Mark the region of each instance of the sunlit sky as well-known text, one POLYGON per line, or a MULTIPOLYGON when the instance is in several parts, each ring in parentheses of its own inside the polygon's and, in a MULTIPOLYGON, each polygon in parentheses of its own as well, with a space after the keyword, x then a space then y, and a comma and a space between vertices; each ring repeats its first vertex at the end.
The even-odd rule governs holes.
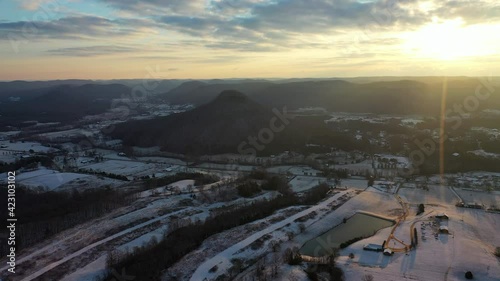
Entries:
POLYGON ((77 78, 94 79, 129 78, 243 78, 393 76, 464 75, 471 76, 500 74, 500 0, 434 0, 426 1, 402 0, 142 0, 0 0, 0 80, 39 80, 77 78))

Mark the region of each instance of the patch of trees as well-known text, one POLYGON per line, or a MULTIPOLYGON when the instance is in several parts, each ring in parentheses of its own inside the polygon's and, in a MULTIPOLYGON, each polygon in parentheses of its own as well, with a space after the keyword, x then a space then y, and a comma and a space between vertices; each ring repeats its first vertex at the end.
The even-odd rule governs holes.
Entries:
POLYGON ((239 195, 243 197, 251 197, 261 192, 261 190, 258 184, 252 181, 247 181, 237 186, 238 195, 239 195))
POLYGON ((495 256, 500 257, 500 247, 496 247, 495 254, 495 256))
POLYGON ((301 264, 302 260, 302 258, 299 252, 299 248, 295 246, 295 247, 286 249, 283 254, 283 261, 290 265, 297 265, 301 264))
MULTIPOLYGON (((55 192, 53 191, 38 193, 26 188, 18 187, 16 190, 16 204, 25 207, 16 209, 16 216, 20 218, 17 225, 16 247, 22 249, 44 240, 60 232, 92 219, 103 215, 114 209, 130 204, 133 199, 126 193, 109 188, 80 191, 75 189, 71 192, 55 192)), ((7 196, 7 188, 1 188, 0 191, 5 199, 7 196)), ((0 216, 7 217, 7 209, 0 209, 0 216)))
POLYGON ((425 208, 424 203, 423 205, 422 203, 418 205, 418 208, 417 215, 419 215, 425 212, 425 208))
MULTIPOLYGON (((250 196, 257 193, 261 190, 270 190, 277 191, 283 194, 287 194, 292 193, 286 179, 283 177, 269 174, 266 170, 262 169, 253 169, 244 179, 244 186, 241 186, 242 191, 247 194, 252 193, 250 196), (258 192, 254 184, 255 180, 260 181, 260 186, 256 186, 259 188, 258 192)), ((238 191, 240 191, 240 186, 238 186, 238 191)), ((239 194, 243 197, 244 195, 239 194)))
POLYGON ((373 186, 375 182, 375 178, 373 176, 369 176, 368 180, 367 187, 373 186))
POLYGON ((163 186, 168 185, 175 182, 188 179, 191 179, 195 181, 194 185, 196 186, 210 184, 219 181, 220 179, 218 176, 210 174, 200 173, 191 173, 181 172, 174 175, 170 175, 165 177, 157 178, 149 178, 145 180, 145 185, 146 189, 151 189, 163 186))
POLYGON ((465 278, 468 279, 468 280, 473 279, 473 275, 471 271, 467 271, 465 274, 465 278))
POLYGON ((314 281, 319 280, 323 280, 323 278, 320 279, 318 275, 321 273, 325 273, 329 275, 329 280, 336 281, 344 281, 344 273, 340 268, 336 266, 335 259, 338 255, 338 251, 328 257, 328 264, 323 264, 309 265, 305 271, 310 281, 314 281))
POLYGON ((251 179, 260 180, 264 180, 268 178, 269 177, 269 173, 266 170, 262 169, 253 169, 247 177, 251 179))
POLYGON ((307 192, 304 195, 300 200, 302 204, 315 204, 320 201, 326 197, 327 193, 330 189, 330 187, 325 183, 323 183, 311 189, 307 192))
POLYGON ((291 192, 288 184, 284 178, 279 176, 271 176, 266 180, 262 183, 261 188, 264 190, 272 190, 277 191, 283 194, 289 193, 291 192))
MULTIPOLYGON (((254 221, 269 216, 275 211, 279 209, 294 205, 298 202, 294 195, 285 195, 271 200, 265 200, 245 206, 207 218, 203 223, 189 225, 175 230, 168 234, 157 244, 149 247, 139 248, 137 251, 125 254, 120 259, 112 261, 108 266, 111 269, 116 269, 119 273, 121 268, 127 268, 127 274, 133 276, 140 276, 144 280, 159 280, 161 276, 162 271, 176 262, 185 255, 199 247, 205 239, 214 234, 219 233, 228 229, 254 221)), ((113 276, 109 275, 102 280, 113 280, 113 276)))
MULTIPOLYGON (((476 155, 468 152, 478 149, 477 141, 467 139, 450 141, 451 136, 448 134, 448 140, 445 141, 443 154, 444 156, 444 173, 460 173, 477 170, 495 172, 500 172, 500 159, 496 158, 490 158, 476 155), (453 156, 454 153, 458 153, 460 156, 453 156)), ((413 139, 423 142, 426 140, 433 144, 431 150, 431 145, 426 145, 426 151, 424 151, 413 142, 409 142, 409 151, 419 151, 425 156, 422 163, 418 166, 420 175, 430 175, 440 173, 439 168, 440 159, 439 158, 441 151, 438 143, 432 139, 431 135, 425 134, 421 134, 413 137, 413 139)), ((489 145, 498 147, 499 141, 493 141, 493 145, 489 145)), ((488 147, 489 142, 485 141, 484 144, 488 147)), ((483 142, 481 144, 483 147, 483 142)))
POLYGON ((35 164, 39 163, 43 166, 47 167, 51 167, 53 163, 51 158, 50 156, 40 155, 36 155, 28 158, 22 158, 19 160, 15 162, 11 163, 0 163, 0 173, 4 173, 10 171, 15 171, 20 169, 24 167, 28 167, 32 165, 37 165, 35 164))
POLYGON ((114 179, 125 181, 129 181, 127 177, 126 176, 117 174, 109 173, 103 171, 97 172, 99 171, 91 171, 84 169, 79 169, 78 172, 81 173, 86 173, 96 175, 98 175, 114 179))
POLYGON ((326 169, 321 172, 323 172, 323 176, 330 178, 334 178, 336 179, 340 178, 344 178, 344 179, 349 177, 349 171, 346 169, 326 169))

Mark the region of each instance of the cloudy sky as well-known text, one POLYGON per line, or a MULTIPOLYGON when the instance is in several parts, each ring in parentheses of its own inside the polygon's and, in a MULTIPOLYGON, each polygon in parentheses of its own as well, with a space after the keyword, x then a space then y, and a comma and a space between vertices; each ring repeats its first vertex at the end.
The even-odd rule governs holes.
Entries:
POLYGON ((118 0, 0 0, 0 80, 85 78, 96 79, 121 78, 167 78, 288 77, 318 77, 454 75, 498 75, 500 68, 500 0, 433 0, 427 1, 405 0, 118 0))

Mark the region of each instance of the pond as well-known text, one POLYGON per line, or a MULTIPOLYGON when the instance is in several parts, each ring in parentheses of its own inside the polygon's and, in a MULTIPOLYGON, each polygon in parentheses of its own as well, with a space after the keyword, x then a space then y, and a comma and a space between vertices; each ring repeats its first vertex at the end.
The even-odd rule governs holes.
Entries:
MULTIPOLYGON (((338 248, 341 243, 360 237, 368 237, 374 235, 379 230, 394 225, 393 221, 376 217, 371 215, 361 213, 357 213, 345 221, 347 223, 342 223, 336 226, 319 236, 310 240, 304 244, 300 250, 300 254, 311 256, 325 256, 331 253, 331 248, 338 248)), ((384 241, 380 241, 381 244, 384 241)))

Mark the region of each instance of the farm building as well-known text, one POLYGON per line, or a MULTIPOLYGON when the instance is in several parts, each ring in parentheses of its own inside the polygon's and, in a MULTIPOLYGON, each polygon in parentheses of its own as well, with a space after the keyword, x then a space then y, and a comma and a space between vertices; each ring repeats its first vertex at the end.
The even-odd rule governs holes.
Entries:
POLYGON ((389 256, 393 255, 393 251, 390 249, 385 249, 383 253, 384 255, 389 256))
POLYGON ((442 224, 439 228, 439 232, 444 234, 448 234, 449 232, 449 230, 447 226, 443 225, 442 224))
POLYGON ((439 219, 441 219, 448 220, 449 218, 449 216, 445 213, 438 213, 440 214, 436 214, 435 217, 439 219))
POLYGON ((378 244, 367 244, 365 245, 364 245, 363 249, 369 251, 374 251, 379 252, 383 251, 383 246, 378 244))

